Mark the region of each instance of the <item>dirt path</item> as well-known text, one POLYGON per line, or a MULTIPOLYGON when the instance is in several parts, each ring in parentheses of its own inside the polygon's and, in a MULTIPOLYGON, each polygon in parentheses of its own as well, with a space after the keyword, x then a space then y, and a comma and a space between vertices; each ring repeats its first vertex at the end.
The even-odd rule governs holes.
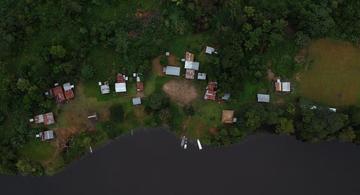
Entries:
POLYGON ((180 80, 174 79, 164 84, 163 89, 166 94, 174 101, 180 104, 181 105, 188 105, 198 97, 198 94, 195 87, 194 87, 190 81, 184 80, 180 80))
POLYGON ((152 62, 152 69, 153 73, 157 75, 158 76, 162 76, 164 75, 163 68, 163 67, 160 62, 161 56, 157 56, 159 57, 154 58, 152 62))

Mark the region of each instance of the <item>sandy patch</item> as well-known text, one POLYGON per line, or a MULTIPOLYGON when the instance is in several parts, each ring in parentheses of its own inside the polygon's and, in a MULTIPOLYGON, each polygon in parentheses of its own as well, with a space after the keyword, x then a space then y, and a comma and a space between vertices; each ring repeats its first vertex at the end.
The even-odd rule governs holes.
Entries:
POLYGON ((192 85, 190 81, 182 80, 172 80, 168 82, 163 86, 163 91, 174 101, 180 104, 181 105, 188 105, 198 97, 198 94, 195 87, 192 85))

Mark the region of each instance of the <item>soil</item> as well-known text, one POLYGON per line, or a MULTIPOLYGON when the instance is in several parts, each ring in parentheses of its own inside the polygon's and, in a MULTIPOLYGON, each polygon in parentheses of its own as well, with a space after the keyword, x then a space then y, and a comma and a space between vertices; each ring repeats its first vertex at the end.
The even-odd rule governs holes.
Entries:
POLYGON ((153 73, 157 75, 158 76, 162 76, 164 75, 163 68, 163 67, 160 62, 161 56, 157 56, 159 57, 154 58, 152 62, 152 69, 153 73))
POLYGON ((168 64, 172 66, 180 66, 180 63, 175 55, 170 54, 168 57, 168 64))
POLYGON ((270 68, 269 70, 268 68, 267 73, 267 78, 270 82, 271 81, 275 80, 275 75, 270 68))
POLYGON ((194 101, 198 96, 197 90, 196 89, 192 84, 190 81, 184 80, 175 80, 175 79, 166 83, 163 87, 163 91, 170 97, 172 101, 176 102, 181 105, 187 105, 194 101))

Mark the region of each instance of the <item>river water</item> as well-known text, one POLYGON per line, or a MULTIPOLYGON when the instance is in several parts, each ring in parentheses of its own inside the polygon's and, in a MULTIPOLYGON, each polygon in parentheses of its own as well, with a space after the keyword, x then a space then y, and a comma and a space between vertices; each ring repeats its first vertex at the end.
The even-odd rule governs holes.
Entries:
POLYGON ((139 194, 150 195, 185 195, 189 194, 204 195, 326 195, 360 195, 360 147, 351 144, 333 143, 312 144, 299 142, 292 137, 271 135, 264 134, 251 136, 240 143, 229 147, 217 148, 210 148, 206 147, 200 152, 195 145, 190 145, 187 150, 180 148, 180 140, 167 131, 158 129, 149 129, 135 132, 133 136, 129 135, 124 136, 95 151, 92 155, 88 155, 67 167, 63 172, 51 177, 0 176, 0 195, 7 195, 107 195, 135 195, 139 194))

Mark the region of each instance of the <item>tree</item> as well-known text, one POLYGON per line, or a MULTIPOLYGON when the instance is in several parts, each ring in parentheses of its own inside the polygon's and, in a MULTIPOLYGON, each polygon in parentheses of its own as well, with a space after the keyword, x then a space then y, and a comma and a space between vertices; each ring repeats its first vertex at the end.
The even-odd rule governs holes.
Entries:
POLYGON ((159 111, 164 108, 168 107, 170 102, 168 97, 162 92, 155 92, 154 94, 150 95, 148 100, 146 106, 150 111, 159 111))
POLYGON ((284 134, 289 135, 294 133, 295 131, 293 123, 293 120, 285 118, 286 117, 282 117, 279 119, 279 123, 276 125, 276 129, 275 132, 279 134, 284 134))
POLYGON ((183 107, 183 110, 185 114, 189 116, 193 116, 195 113, 195 111, 192 105, 187 105, 183 107))
POLYGON ((53 47, 52 45, 49 51, 52 56, 56 58, 61 59, 65 57, 66 53, 66 51, 62 45, 54 45, 53 47))
POLYGON ((84 65, 81 71, 81 73, 82 77, 87 80, 91 80, 94 76, 95 72, 93 66, 89 65, 84 65))
POLYGON ((341 131, 338 136, 339 140, 343 141, 344 142, 351 142, 356 139, 356 135, 354 131, 350 126, 349 128, 347 128, 341 131))

